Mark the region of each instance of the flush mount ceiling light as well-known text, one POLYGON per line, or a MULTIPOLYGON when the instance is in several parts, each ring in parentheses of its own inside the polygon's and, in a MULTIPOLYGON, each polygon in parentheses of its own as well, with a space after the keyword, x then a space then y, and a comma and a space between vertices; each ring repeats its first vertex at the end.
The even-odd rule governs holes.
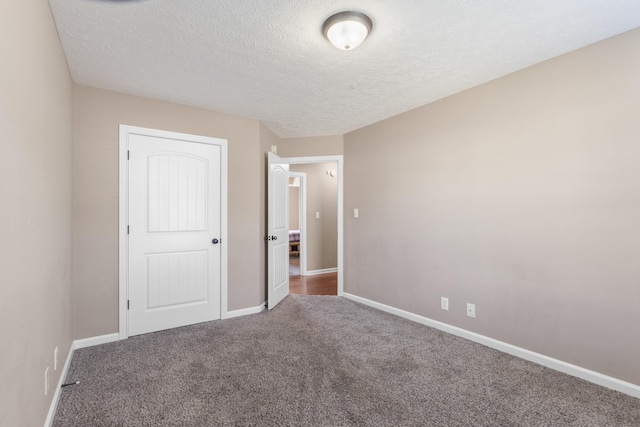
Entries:
POLYGON ((328 18, 323 25, 323 32, 326 38, 336 47, 343 50, 350 50, 355 48, 361 44, 372 30, 373 24, 371 19, 363 13, 350 11, 344 11, 336 14, 328 18))

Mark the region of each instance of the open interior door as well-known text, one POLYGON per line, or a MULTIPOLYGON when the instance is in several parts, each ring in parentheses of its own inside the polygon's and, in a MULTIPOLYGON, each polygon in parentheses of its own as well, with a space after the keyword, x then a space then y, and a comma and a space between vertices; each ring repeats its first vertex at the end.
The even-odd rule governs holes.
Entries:
POLYGON ((267 239, 268 275, 268 308, 272 309, 289 294, 289 226, 288 222, 289 168, 288 162, 269 151, 268 156, 268 201, 267 212, 268 220, 267 239))

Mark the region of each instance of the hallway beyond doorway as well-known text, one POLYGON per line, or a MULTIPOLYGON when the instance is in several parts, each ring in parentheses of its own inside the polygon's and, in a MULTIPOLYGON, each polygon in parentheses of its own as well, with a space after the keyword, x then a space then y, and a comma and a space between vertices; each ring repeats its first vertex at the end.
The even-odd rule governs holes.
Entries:
POLYGON ((289 265, 290 285, 290 294, 313 295, 337 295, 337 273, 331 273, 309 276, 300 276, 300 260, 298 256, 291 256, 289 265))

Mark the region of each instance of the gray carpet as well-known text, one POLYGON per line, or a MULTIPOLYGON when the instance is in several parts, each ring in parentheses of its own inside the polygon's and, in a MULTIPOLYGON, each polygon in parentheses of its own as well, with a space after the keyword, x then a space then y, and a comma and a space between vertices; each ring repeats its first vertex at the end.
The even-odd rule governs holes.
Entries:
POLYGON ((63 388, 54 426, 473 426, 640 426, 640 400, 499 352, 448 334, 378 311, 339 297, 290 296, 272 311, 245 317, 190 326, 131 338, 127 340, 79 350, 74 355, 67 381, 81 380, 81 384, 63 388))

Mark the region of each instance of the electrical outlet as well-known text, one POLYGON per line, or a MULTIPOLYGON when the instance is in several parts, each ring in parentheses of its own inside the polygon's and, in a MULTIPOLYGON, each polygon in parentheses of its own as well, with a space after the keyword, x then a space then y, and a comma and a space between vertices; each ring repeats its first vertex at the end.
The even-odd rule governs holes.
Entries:
POLYGON ((58 347, 56 346, 54 350, 54 371, 57 371, 58 363, 58 347))
POLYGON ((441 297, 441 309, 445 310, 449 310, 449 303, 448 298, 444 297, 441 297))
POLYGON ((475 304, 467 303, 467 316, 470 317, 474 318, 476 317, 475 308, 475 304))
POLYGON ((48 394, 49 384, 49 368, 48 366, 45 370, 44 381, 44 395, 46 395, 48 394))

